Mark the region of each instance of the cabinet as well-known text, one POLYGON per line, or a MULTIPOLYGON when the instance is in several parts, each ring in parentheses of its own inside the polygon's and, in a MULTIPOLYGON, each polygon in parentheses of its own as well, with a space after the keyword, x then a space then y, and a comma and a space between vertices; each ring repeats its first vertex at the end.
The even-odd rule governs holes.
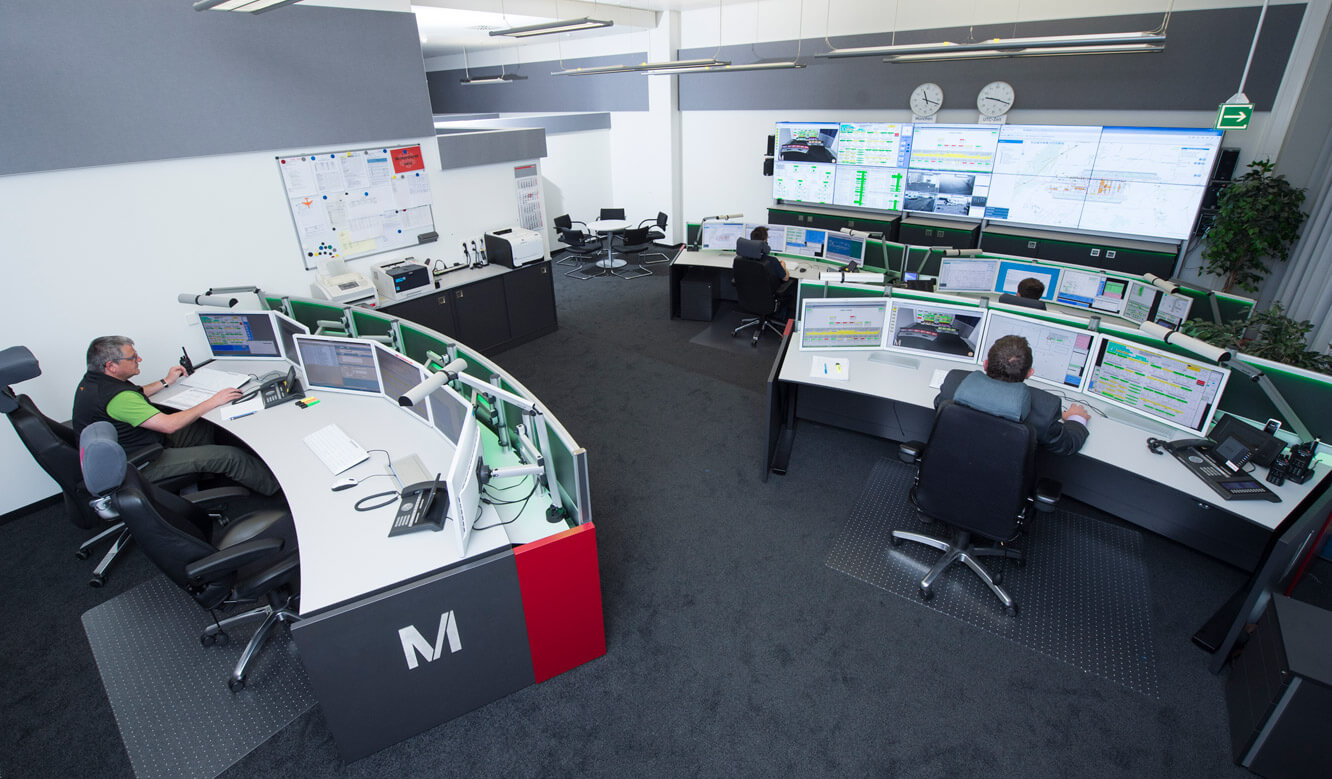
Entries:
POLYGON ((557 319, 550 262, 525 266, 502 276, 508 312, 508 323, 511 341, 518 342, 555 331, 557 324, 557 319))

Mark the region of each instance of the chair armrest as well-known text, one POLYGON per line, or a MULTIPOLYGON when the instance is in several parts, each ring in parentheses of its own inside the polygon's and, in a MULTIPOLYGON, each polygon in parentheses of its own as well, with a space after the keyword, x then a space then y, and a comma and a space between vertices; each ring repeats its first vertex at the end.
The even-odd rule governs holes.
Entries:
POLYGON ((1062 483, 1046 478, 1040 478, 1036 486, 1035 493, 1035 507, 1038 511, 1051 512, 1062 496, 1062 483))
POLYGON ((299 576, 299 555, 294 552, 281 558, 273 564, 235 584, 233 589, 238 598, 245 600, 255 598, 262 594, 276 589, 299 576))
POLYGON ((223 500, 246 497, 251 494, 248 489, 238 486, 226 486, 180 495, 193 504, 203 507, 210 503, 223 500))
POLYGON ((908 441, 899 443, 899 459, 906 463, 911 464, 918 463, 923 452, 925 444, 919 441, 908 441))
POLYGON ((284 544, 282 540, 274 538, 250 540, 216 552, 185 566, 185 575, 192 581, 201 582, 232 573, 249 564, 280 552, 284 544))
POLYGON ((131 454, 127 454, 127 463, 137 469, 140 469, 157 458, 161 454, 164 452, 164 447, 160 444, 152 444, 136 450, 131 454))

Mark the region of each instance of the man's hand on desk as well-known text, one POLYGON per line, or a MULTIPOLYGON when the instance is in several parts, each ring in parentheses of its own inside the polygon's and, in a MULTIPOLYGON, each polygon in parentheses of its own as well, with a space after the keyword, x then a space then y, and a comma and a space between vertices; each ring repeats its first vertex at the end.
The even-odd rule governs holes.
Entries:
POLYGON ((1082 406, 1081 404, 1073 403, 1062 414, 1061 419, 1066 422, 1071 421, 1075 421, 1080 423, 1085 427, 1089 425, 1090 415, 1086 407, 1082 406))
POLYGON ((164 382, 169 386, 176 383, 181 378, 187 375, 184 367, 180 365, 173 365, 169 370, 164 382))

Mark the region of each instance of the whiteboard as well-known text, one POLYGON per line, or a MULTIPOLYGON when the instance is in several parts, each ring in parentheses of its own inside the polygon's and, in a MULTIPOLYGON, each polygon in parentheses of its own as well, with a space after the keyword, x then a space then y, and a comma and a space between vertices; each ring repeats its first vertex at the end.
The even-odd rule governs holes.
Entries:
POLYGON ((306 270, 316 268, 319 260, 357 258, 436 240, 429 180, 418 145, 363 149, 277 157, 278 164, 306 270))

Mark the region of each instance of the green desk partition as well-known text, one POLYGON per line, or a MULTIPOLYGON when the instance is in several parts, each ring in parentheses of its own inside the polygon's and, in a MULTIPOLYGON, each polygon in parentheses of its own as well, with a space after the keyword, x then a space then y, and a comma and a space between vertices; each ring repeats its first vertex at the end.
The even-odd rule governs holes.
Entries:
POLYGON ((390 335, 395 318, 365 310, 356 308, 350 309, 353 334, 357 336, 376 335, 390 335))
POLYGON ((289 300, 291 305, 292 317, 297 321, 309 328, 311 333, 316 333, 319 328, 318 321, 343 321, 344 307, 338 304, 329 302, 319 302, 302 299, 293 298, 289 300))

